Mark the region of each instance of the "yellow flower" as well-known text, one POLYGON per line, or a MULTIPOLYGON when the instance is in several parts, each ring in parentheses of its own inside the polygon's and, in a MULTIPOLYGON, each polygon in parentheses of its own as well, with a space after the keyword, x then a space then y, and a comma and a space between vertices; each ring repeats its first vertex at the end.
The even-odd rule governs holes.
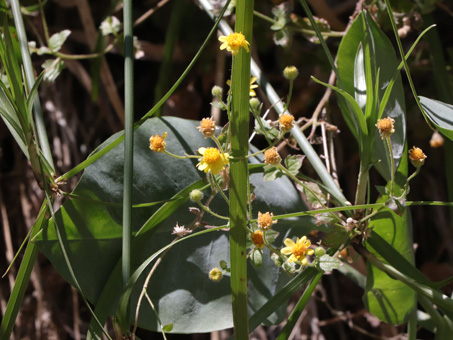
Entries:
POLYGON ((424 163, 424 162, 427 157, 420 148, 414 146, 413 148, 409 150, 409 157, 413 166, 419 168, 417 167, 421 167, 424 163))
POLYGON ((290 262, 300 261, 301 264, 305 266, 307 264, 307 260, 306 255, 314 255, 314 249, 308 249, 312 243, 304 236, 300 239, 298 237, 296 242, 292 241, 294 240, 288 238, 284 240, 285 248, 281 249, 281 253, 285 255, 291 255, 287 261, 290 262))
POLYGON ((229 162, 229 153, 224 153, 220 151, 216 148, 211 147, 207 148, 202 147, 197 151, 203 156, 199 158, 199 162, 197 165, 198 170, 203 171, 206 173, 210 172, 214 175, 217 175, 229 162))
POLYGON ((264 158, 265 164, 270 165, 276 165, 280 163, 281 162, 281 158, 276 148, 274 147, 272 147, 272 148, 265 151, 264 154, 264 158))
POLYGON ((215 267, 209 273, 209 278, 214 282, 218 282, 222 279, 223 275, 222 271, 219 268, 215 267))
POLYGON ((165 132, 162 136, 158 135, 154 135, 150 137, 149 142, 150 140, 150 149, 155 152, 159 152, 162 153, 166 148, 166 142, 164 141, 167 135, 167 132, 165 132))
POLYGON ((204 138, 212 137, 215 133, 215 125, 214 121, 210 118, 203 118, 200 123, 200 125, 201 126, 197 127, 201 133, 206 137, 204 138))
POLYGON ((261 249, 265 248, 264 247, 264 243, 263 232, 259 230, 249 234, 251 238, 251 239, 256 248, 261 249))
POLYGON ((294 121, 294 117, 293 115, 288 113, 283 113, 279 118, 279 123, 280 129, 284 132, 291 130, 294 126, 295 122, 294 121))
POLYGON ((251 97, 255 97, 256 95, 256 91, 255 93, 254 89, 259 87, 258 86, 257 84, 253 84, 257 79, 257 77, 251 77, 250 80, 250 87, 249 94, 251 97))
POLYGON ((248 53, 249 51, 249 42, 246 41, 245 36, 241 33, 233 33, 226 36, 221 36, 218 38, 220 42, 224 43, 220 46, 220 50, 227 49, 227 51, 231 52, 233 56, 237 54, 238 53, 240 48, 243 47, 248 53))
POLYGON ((273 213, 271 213, 267 212, 263 214, 260 211, 258 214, 258 226, 262 229, 270 229, 272 225, 273 224, 277 223, 277 221, 273 221, 273 213))
POLYGON ((378 128, 382 139, 390 137, 395 131, 394 126, 394 124, 395 120, 389 117, 381 119, 380 118, 375 126, 378 128))

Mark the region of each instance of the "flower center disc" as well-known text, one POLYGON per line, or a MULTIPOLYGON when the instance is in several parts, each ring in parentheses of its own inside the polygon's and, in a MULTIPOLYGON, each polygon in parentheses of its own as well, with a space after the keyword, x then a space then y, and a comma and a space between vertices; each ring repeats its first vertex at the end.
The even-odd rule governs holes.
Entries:
POLYGON ((207 148, 203 156, 203 159, 206 163, 211 164, 216 163, 220 158, 220 153, 217 149, 213 148, 207 148))
POLYGON ((294 256, 299 257, 305 255, 305 252, 307 248, 304 244, 296 244, 293 249, 293 252, 294 256))

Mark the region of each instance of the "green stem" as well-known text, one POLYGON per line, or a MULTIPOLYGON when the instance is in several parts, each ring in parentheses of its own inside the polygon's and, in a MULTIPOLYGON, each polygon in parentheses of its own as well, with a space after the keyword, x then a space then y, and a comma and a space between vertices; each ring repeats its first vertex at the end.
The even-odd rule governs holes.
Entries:
MULTIPOLYGON (((186 0, 175 0, 173 4, 165 39, 163 59, 159 69, 159 74, 154 93, 154 99, 156 103, 159 100, 168 88, 172 72, 174 69, 172 61, 174 48, 178 38, 183 16, 185 15, 186 5, 186 0)), ((156 113, 159 118, 162 113, 160 108, 156 113)))
MULTIPOLYGON (((324 209, 328 209, 327 208, 322 202, 319 198, 317 194, 314 192, 301 181, 282 165, 278 163, 277 167, 281 170, 289 177, 298 184, 311 194, 324 209)), ((343 221, 337 215, 332 212, 328 213, 336 220, 341 223, 343 221)))
POLYGON ((406 73, 409 83, 411 89, 415 100, 426 122, 431 129, 435 131, 424 110, 421 104, 411 77, 409 68, 405 56, 400 38, 398 34, 398 31, 393 13, 393 11, 389 0, 385 0, 386 5, 390 20, 398 47, 406 73))
POLYGON ((125 130, 124 157, 123 208, 123 226, 122 249, 122 270, 123 286, 125 287, 129 279, 131 270, 130 268, 131 262, 132 214, 132 198, 133 178, 134 130, 134 76, 133 78, 134 66, 133 35, 132 0, 125 0, 123 5, 124 27, 124 37, 125 59, 124 63, 125 77, 125 130))
MULTIPOLYGON (((248 339, 249 330, 248 326, 247 275, 247 256, 246 241, 247 231, 245 227, 248 223, 247 214, 247 207, 249 180, 247 155, 249 148, 248 138, 249 120, 250 65, 251 54, 242 47, 237 55, 233 56, 232 75, 232 108, 230 124, 232 156, 239 159, 231 163, 230 170, 230 251, 232 304, 234 331, 234 335, 236 340, 248 339)), ((243 0, 236 3, 236 21, 235 32, 241 32, 250 44, 252 36, 254 0, 243 0)))
MULTIPOLYGON (((29 283, 31 273, 38 254, 38 249, 34 242, 28 242, 23 258, 16 276, 16 280, 11 292, 6 309, 1 321, 0 328, 0 340, 9 340, 17 317, 18 313, 23 301, 24 295, 29 283)), ((44 201, 38 216, 34 224, 31 229, 31 240, 41 229, 43 224, 46 211, 46 201, 44 201)))
POLYGON ((226 220, 230 220, 230 218, 225 216, 220 215, 214 212, 207 206, 206 206, 200 202, 198 202, 198 205, 205 211, 213 216, 214 216, 220 219, 226 220))
POLYGON ((302 313, 313 293, 318 283, 322 277, 323 273, 319 272, 313 279, 310 284, 306 289, 294 308, 289 317, 287 323, 286 323, 277 339, 277 340, 281 340, 288 339, 291 333, 302 313))
MULTIPOLYGON (((17 0, 10 0, 12 14, 15 23, 18 40, 19 38, 20 47, 25 74, 29 90, 33 87, 35 80, 34 71, 29 51, 28 42, 25 29, 21 11, 19 1, 17 0)), ((52 157, 51 149, 49 143, 43 115, 41 105, 38 97, 36 97, 34 101, 34 114, 37 133, 40 147, 47 162, 51 167, 53 172, 55 168, 52 157)))
MULTIPOLYGON (((188 66, 172 87, 153 108, 144 115, 134 126, 134 130, 138 128, 158 110, 174 92, 182 82, 198 60, 208 43, 213 34, 215 33, 223 15, 227 8, 231 0, 228 0, 219 16, 219 17, 200 48, 188 66)), ((100 150, 98 150, 87 159, 57 179, 57 181, 64 181, 72 177, 102 157, 118 145, 124 140, 124 135, 120 135, 113 141, 100 150)))
POLYGON ((386 141, 388 148, 390 160, 391 167, 390 170, 391 174, 390 193, 390 197, 394 196, 393 195, 393 190, 395 178, 395 164, 394 159, 393 150, 391 142, 390 137, 386 137, 386 141))

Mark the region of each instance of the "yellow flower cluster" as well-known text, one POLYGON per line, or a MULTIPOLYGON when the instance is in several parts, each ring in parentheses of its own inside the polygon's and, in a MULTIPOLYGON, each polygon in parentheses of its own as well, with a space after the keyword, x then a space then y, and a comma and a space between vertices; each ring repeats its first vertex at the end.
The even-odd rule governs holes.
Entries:
POLYGON ((150 137, 149 142, 150 140, 150 148, 153 152, 157 152, 162 153, 166 148, 166 144, 165 139, 167 135, 167 132, 165 132, 162 136, 158 135, 154 135, 150 137))
POLYGON ((268 229, 270 229, 273 224, 277 223, 277 221, 273 221, 273 213, 271 213, 267 212, 263 214, 260 211, 258 214, 258 224, 259 228, 267 230, 268 229))
POLYGON ((272 147, 264 152, 264 160, 266 165, 276 165, 280 163, 281 162, 281 158, 276 148, 274 147, 272 147))
POLYGON ((259 230, 250 234, 251 239, 256 248, 261 249, 265 248, 264 247, 264 241, 263 232, 259 230))
POLYGON ((417 167, 417 168, 422 166, 423 165, 425 160, 427 157, 420 148, 414 146, 413 148, 409 150, 409 157, 413 166, 417 167))
POLYGON ((245 36, 241 33, 233 33, 226 36, 221 36, 217 39, 223 43, 220 47, 221 50, 225 49, 229 52, 231 52, 233 56, 237 55, 237 54, 242 46, 248 53, 249 51, 249 43, 245 38, 245 36))
POLYGON ((379 119, 376 125, 376 126, 379 130, 382 139, 390 137, 395 131, 394 126, 394 124, 395 120, 389 117, 381 119, 379 119))
POLYGON ((229 154, 219 150, 219 149, 211 147, 207 148, 202 147, 197 150, 202 157, 199 159, 199 163, 197 165, 198 170, 203 171, 206 173, 210 172, 214 175, 216 175, 225 168, 225 166, 229 164, 229 154))
POLYGON ((281 249, 281 253, 285 255, 291 255, 288 260, 288 262, 294 262, 299 261, 304 267, 307 263, 306 255, 314 255, 314 250, 308 248, 311 246, 311 242, 306 238, 308 237, 304 236, 300 239, 298 237, 296 242, 288 238, 284 240, 285 248, 281 249))

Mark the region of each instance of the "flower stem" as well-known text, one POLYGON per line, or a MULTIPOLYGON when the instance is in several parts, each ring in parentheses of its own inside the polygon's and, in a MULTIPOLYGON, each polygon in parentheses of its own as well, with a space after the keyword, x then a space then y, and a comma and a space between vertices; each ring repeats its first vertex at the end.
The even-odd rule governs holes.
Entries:
MULTIPOLYGON (((234 335, 236 340, 249 339, 247 288, 247 259, 246 242, 247 230, 243 227, 248 224, 247 216, 248 186, 249 188, 248 160, 244 157, 248 154, 249 146, 248 140, 249 114, 250 68, 251 54, 242 49, 233 57, 232 74, 232 109, 230 123, 231 149, 233 157, 240 158, 236 161, 231 163, 230 170, 230 252, 231 274, 232 308, 233 313, 234 335)), ((236 24, 235 31, 244 34, 246 40, 251 44, 252 33, 254 0, 244 0, 236 2, 236 24)))

